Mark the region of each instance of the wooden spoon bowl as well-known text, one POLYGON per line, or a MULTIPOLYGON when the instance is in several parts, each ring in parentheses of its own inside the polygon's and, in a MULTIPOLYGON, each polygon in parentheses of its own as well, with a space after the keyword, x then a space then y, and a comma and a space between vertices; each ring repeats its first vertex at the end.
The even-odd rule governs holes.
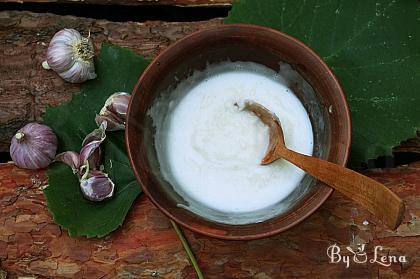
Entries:
MULTIPOLYGON (((259 63, 277 71, 287 63, 298 72, 294 83, 289 85, 305 107, 310 117, 314 135, 314 156, 344 166, 348 158, 351 139, 351 124, 349 111, 344 94, 336 78, 324 62, 308 47, 294 38, 285 34, 268 28, 251 25, 226 25, 194 33, 176 42, 156 57, 143 73, 133 91, 131 101, 128 109, 126 131, 126 143, 131 165, 138 180, 146 194, 161 211, 181 225, 197 232, 210 236, 225 239, 242 240, 266 237, 283 231, 299 223, 313 213, 329 196, 334 190, 306 175, 296 190, 291 194, 290 205, 285 212, 263 222, 240 225, 233 225, 209 220, 176 205, 185 203, 184 199, 175 192, 171 184, 164 180, 161 174, 154 144, 154 128, 151 120, 147 113, 154 101, 169 88, 173 88, 183 79, 189 77, 194 70, 204 70, 209 63, 225 61, 247 61, 259 63)), ((220 218, 232 217, 216 212, 220 218)), ((242 218, 254 218, 250 215, 242 218)))

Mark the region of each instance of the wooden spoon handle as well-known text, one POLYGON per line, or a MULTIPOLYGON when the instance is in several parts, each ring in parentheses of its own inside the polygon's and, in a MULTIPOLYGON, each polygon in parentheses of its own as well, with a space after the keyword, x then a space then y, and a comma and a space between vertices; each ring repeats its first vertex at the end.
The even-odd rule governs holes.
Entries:
POLYGON ((402 220, 404 214, 405 208, 403 201, 394 193, 384 185, 370 178, 351 170, 327 161, 298 153, 284 148, 279 155, 283 158, 292 163, 326 184, 337 190, 344 195, 363 206, 380 219, 390 228, 394 230, 398 227, 402 220))

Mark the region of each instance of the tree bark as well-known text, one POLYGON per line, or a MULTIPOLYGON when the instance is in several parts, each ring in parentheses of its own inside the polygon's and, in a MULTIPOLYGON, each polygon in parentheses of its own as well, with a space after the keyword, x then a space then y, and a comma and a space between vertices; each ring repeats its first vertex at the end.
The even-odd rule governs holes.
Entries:
POLYGON ((64 81, 53 72, 43 69, 41 64, 45 57, 49 42, 54 34, 62 28, 74 28, 87 37, 89 30, 97 52, 99 51, 102 42, 108 42, 129 48, 141 55, 152 58, 174 41, 194 31, 222 24, 222 19, 216 19, 198 22, 176 22, 172 23, 156 21, 143 23, 131 22, 121 23, 69 16, 61 16, 50 14, 39 14, 27 12, 9 11, 1 11, 0 16, 0 43, 2 51, 0 55, 0 152, 8 152, 11 138, 16 131, 26 123, 32 121, 41 121, 47 105, 53 106, 70 101, 73 93, 78 91, 81 85, 71 84, 64 81))
MULTIPOLYGON (((43 113, 48 105, 54 106, 71 100, 72 94, 78 91, 80 86, 62 81, 54 72, 45 70, 40 66, 45 57, 49 41, 56 32, 63 28, 74 28, 87 35, 90 30, 97 52, 100 48, 101 42, 106 41, 130 48, 140 55, 152 58, 174 41, 194 31, 222 24, 222 18, 198 22, 176 22, 172 23, 156 21, 143 23, 129 22, 121 23, 69 16, 61 16, 50 14, 39 14, 27 12, 9 11, 0 11, 0 43, 2 50, 0 54, 0 109, 0 152, 8 152, 11 138, 16 131, 26 123, 32 121, 41 121, 43 113)), ((411 152, 420 153, 420 132, 418 137, 407 141, 393 150, 396 152, 411 152)), ((196 2, 193 0, 166 0, 173 3, 196 2)))
MULTIPOLYGON (((420 205, 420 163, 394 169, 383 169, 371 170, 366 174, 385 184, 405 200, 407 208, 403 224, 394 232, 388 230, 366 211, 337 193, 333 194, 317 212, 297 226, 279 235, 261 240, 244 242, 220 241, 186 231, 187 237, 207 278, 278 278, 282 277, 323 278, 327 275, 332 278, 354 277, 358 278, 381 277, 419 278, 420 274, 420 205), (343 254, 351 255, 346 246, 355 247, 359 244, 366 243, 366 250, 371 260, 375 245, 381 245, 385 248, 380 255, 405 255, 409 262, 385 267, 375 263, 358 264, 351 262, 349 269, 342 263, 330 263, 326 253, 328 246, 335 243, 340 246, 343 254)), ((186 257, 183 249, 167 219, 143 195, 134 204, 121 228, 103 239, 70 238, 66 231, 55 225, 47 209, 42 190, 48 183, 44 171, 30 171, 18 169, 11 164, 0 164, 0 279, 7 271, 9 279, 21 276, 36 276, 40 278, 148 278, 152 277, 169 278, 195 278, 195 274, 186 257)), ((197 22, 169 23, 159 21, 142 23, 131 22, 119 23, 102 20, 26 12, 2 11, 0 15, 0 75, 0 152, 8 151, 10 138, 18 128, 28 121, 40 121, 47 106, 68 102, 80 86, 63 82, 56 74, 41 67, 49 41, 55 32, 63 28, 75 28, 85 35, 90 31, 97 51, 102 41, 106 41, 130 48, 140 55, 152 58, 171 43, 193 31, 222 24, 222 19, 197 22)), ((118 4, 135 5, 150 4, 151 0, 84 0, 31 0, 35 2, 82 2, 90 4, 118 4)), ((228 5, 231 0, 159 0, 152 3, 166 5, 228 5)), ((419 140, 411 140, 395 151, 408 152, 420 152, 419 140)), ((25 0, 0 0, 0 2, 30 2, 25 0)))
POLYGON ((209 6, 213 7, 222 6, 230 6, 233 0, 0 0, 0 2, 28 3, 40 3, 38 4, 47 3, 68 3, 89 4, 112 5, 129 5, 133 6, 138 5, 161 5, 184 6, 209 6))
POLYGON ((394 152, 407 152, 420 154, 420 131, 417 131, 417 137, 415 138, 409 139, 401 143, 400 146, 394 148, 393 151, 394 152))
MULTIPOLYGON (((321 208, 299 225, 274 237, 253 241, 221 241, 187 231, 186 234, 206 278, 325 278, 328 274, 328 278, 419 278, 420 272, 420 182, 420 164, 392 169, 379 169, 368 171, 367 175, 385 184, 406 201, 407 208, 404 221, 396 231, 390 231, 366 211, 337 193, 333 194, 321 208), (388 267, 375 263, 354 263, 351 259, 349 268, 343 263, 330 263, 327 254, 327 248, 336 243, 341 249, 342 255, 352 256, 345 246, 356 248, 358 244, 365 244, 369 259, 373 259, 373 253, 375 245, 381 245, 384 249, 379 255, 406 256, 407 263, 394 263, 388 267)), ((195 274, 173 229, 165 216, 142 195, 133 205, 122 227, 108 236, 100 239, 70 238, 66 231, 55 225, 48 210, 41 190, 48 185, 44 171, 30 171, 18 169, 11 164, 2 164, 0 168, 0 252, 1 268, 12 278, 19 276, 35 276, 41 278, 149 278, 154 276, 162 278, 195 278, 195 274)))

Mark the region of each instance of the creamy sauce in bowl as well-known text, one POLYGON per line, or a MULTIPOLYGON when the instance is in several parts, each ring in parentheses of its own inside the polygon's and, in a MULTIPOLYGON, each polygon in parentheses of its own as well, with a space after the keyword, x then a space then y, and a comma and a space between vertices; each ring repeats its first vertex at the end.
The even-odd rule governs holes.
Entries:
MULTIPOLYGON (((163 176, 188 203, 181 206, 203 216, 207 210, 231 214, 243 214, 260 211, 280 203, 296 189, 304 176, 304 171, 281 159, 265 167, 260 164, 268 145, 268 128, 252 113, 240 109, 234 104, 249 100, 258 102, 276 114, 280 120, 283 128, 286 146, 291 149, 304 154, 313 155, 313 133, 310 119, 304 107, 288 86, 288 82, 285 76, 259 64, 248 62, 224 62, 208 66, 206 70, 197 72, 157 99, 149 111, 156 129, 155 140, 156 151, 163 176)), ((263 218, 259 217, 257 221, 269 218, 285 209, 269 211, 263 218)), ((222 219, 214 221, 238 224, 247 222, 233 219, 228 222, 222 219)))

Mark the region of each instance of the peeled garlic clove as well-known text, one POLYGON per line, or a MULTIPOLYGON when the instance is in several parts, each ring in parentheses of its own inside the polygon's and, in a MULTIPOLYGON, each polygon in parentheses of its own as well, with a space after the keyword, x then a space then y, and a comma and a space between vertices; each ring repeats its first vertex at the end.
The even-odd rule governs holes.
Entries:
POLYGON ((55 161, 64 163, 71 167, 74 174, 78 173, 80 166, 79 154, 76 152, 72 151, 69 151, 58 154, 55 158, 55 161))
POLYGON ((90 79, 96 78, 94 66, 94 52, 93 45, 90 39, 82 37, 78 31, 73 29, 63 29, 55 34, 50 43, 47 52, 47 60, 42 63, 42 64, 45 69, 51 69, 61 76, 65 80, 74 83, 80 83, 90 79))
POLYGON ((83 196, 87 199, 91 201, 97 202, 112 197, 114 192, 114 187, 115 185, 109 177, 105 173, 98 171, 90 171, 88 177, 80 179, 80 186, 83 196))
POLYGON ((45 125, 36 123, 28 123, 15 134, 11 141, 10 150, 10 155, 17 167, 28 169, 38 169, 47 167, 53 160, 57 149, 57 138, 52 129, 45 125))

